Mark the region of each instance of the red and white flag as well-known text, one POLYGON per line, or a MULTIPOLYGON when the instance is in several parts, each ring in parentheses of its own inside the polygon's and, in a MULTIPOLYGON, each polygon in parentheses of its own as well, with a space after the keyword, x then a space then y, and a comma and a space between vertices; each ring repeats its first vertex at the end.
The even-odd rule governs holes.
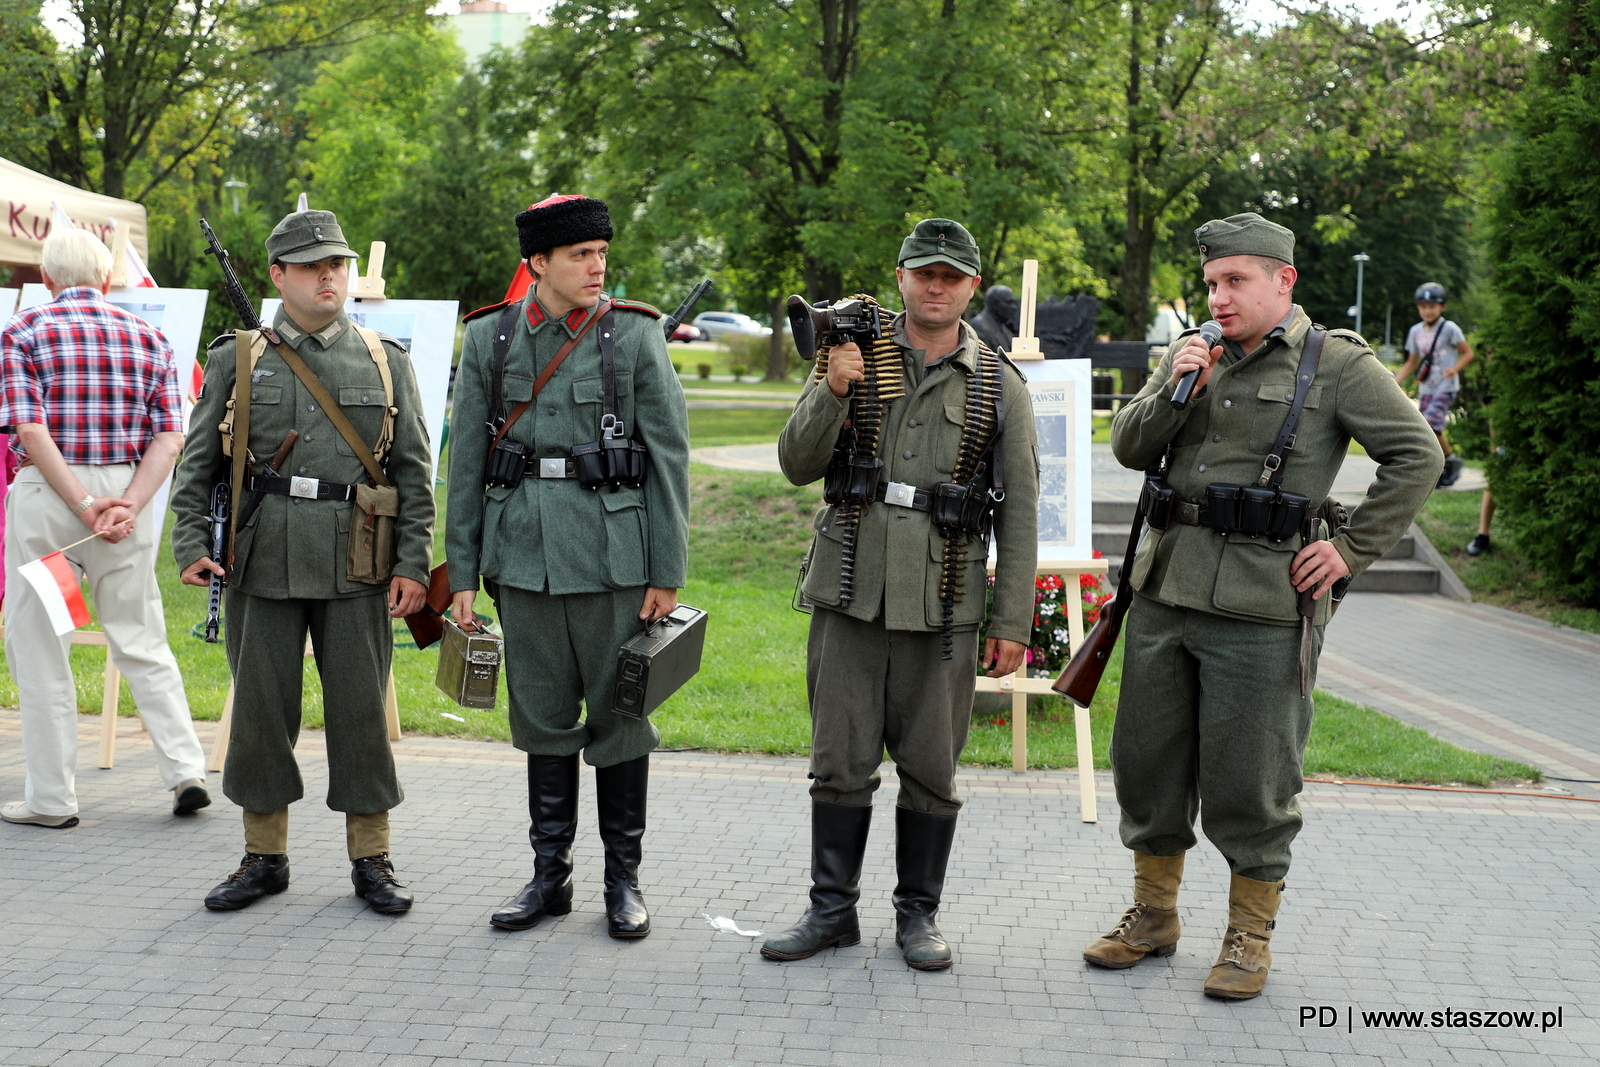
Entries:
POLYGON ((90 615, 84 599, 79 579, 64 555, 64 549, 19 566, 19 572, 31 585, 43 603, 56 636, 62 636, 90 622, 90 615))

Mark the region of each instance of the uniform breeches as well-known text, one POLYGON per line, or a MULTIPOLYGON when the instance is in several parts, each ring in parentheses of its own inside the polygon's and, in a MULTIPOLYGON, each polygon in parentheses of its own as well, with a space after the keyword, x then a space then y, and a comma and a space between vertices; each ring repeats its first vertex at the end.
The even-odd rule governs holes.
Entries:
MULTIPOLYGON (((1291 863, 1291 843, 1303 823, 1298 797, 1303 787, 1303 760, 1313 713, 1312 699, 1299 694, 1299 628, 1242 621, 1136 596, 1127 620, 1120 697, 1110 750, 1125 846, 1157 857, 1179 854, 1195 845, 1194 823, 1198 812, 1205 833, 1238 875, 1262 881, 1283 879, 1291 863)), ((1313 637, 1312 686, 1323 634, 1319 626, 1313 637)))
POLYGON ((956 632, 951 660, 943 660, 940 633, 888 630, 880 620, 865 622, 819 606, 812 613, 807 658, 807 686, 812 719, 811 796, 818 801, 867 807, 880 783, 879 767, 886 747, 901 782, 896 805, 918 812, 954 814, 962 805, 954 780, 957 763, 967 740, 975 682, 977 632, 956 632))
POLYGON ((223 782, 224 794, 248 811, 271 813, 304 796, 303 781, 293 752, 300 728, 305 639, 309 633, 322 686, 329 779, 327 805, 334 810, 357 814, 383 813, 403 800, 390 747, 384 709, 386 685, 392 658, 393 637, 384 590, 376 586, 373 594, 340 599, 268 599, 229 589, 225 609, 227 652, 234 679, 233 718, 223 782))
POLYGON ((612 592, 554 595, 501 585, 497 602, 505 643, 504 655, 513 745, 527 753, 544 756, 567 756, 581 751, 587 764, 606 768, 649 754, 659 742, 659 733, 649 719, 634 719, 611 711, 618 651, 621 644, 644 629, 640 616, 646 591, 643 586, 612 592))

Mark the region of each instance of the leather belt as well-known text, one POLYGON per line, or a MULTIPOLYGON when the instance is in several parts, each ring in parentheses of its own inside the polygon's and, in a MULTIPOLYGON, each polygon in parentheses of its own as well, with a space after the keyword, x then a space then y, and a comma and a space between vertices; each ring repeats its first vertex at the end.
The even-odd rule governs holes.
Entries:
POLYGON ((557 457, 539 458, 528 455, 525 466, 525 475, 546 479, 570 479, 576 477, 574 460, 566 457, 557 457))
POLYGON ((932 494, 926 490, 919 489, 907 483, 889 482, 879 482, 874 499, 888 504, 925 512, 932 512, 932 494))
POLYGON ((1209 524, 1205 521, 1206 510, 1204 505, 1190 502, 1179 499, 1174 499, 1171 515, 1173 521, 1192 526, 1204 526, 1209 524))
POLYGON ((329 482, 304 476, 282 477, 252 475, 249 481, 249 490, 304 499, 350 501, 355 499, 357 486, 349 484, 329 482))

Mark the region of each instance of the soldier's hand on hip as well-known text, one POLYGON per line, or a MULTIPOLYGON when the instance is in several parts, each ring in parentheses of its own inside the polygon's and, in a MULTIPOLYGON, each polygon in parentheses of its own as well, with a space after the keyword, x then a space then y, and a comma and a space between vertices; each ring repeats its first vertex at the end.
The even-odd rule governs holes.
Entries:
POLYGON ((420 611, 425 602, 427 590, 423 584, 415 580, 395 575, 391 580, 388 604, 390 617, 399 618, 420 611))
POLYGON ((657 619, 671 613, 678 605, 677 589, 648 587, 639 616, 641 620, 657 619))
POLYGON ((848 395, 851 383, 865 380, 864 362, 860 348, 853 341, 831 347, 828 357, 827 383, 831 392, 839 398, 848 395))
POLYGON ((1190 337, 1184 346, 1174 357, 1172 368, 1172 381, 1175 385, 1183 376, 1192 371, 1199 370, 1194 390, 1195 396, 1206 386, 1212 376, 1213 368, 1225 349, 1220 345, 1208 348, 1199 334, 1190 337))
POLYGON ((1313 600, 1320 599, 1328 590, 1331 583, 1351 574, 1350 568, 1331 541, 1320 540, 1304 547, 1294 556, 1291 567, 1291 580, 1297 591, 1303 592, 1315 585, 1319 587, 1313 595, 1313 600))
POLYGON ((464 590, 453 593, 450 610, 452 618, 458 626, 465 627, 475 622, 475 614, 473 608, 476 595, 476 590, 464 590))
POLYGON ((210 585, 211 575, 225 576, 225 572, 222 567, 208 557, 203 557, 184 569, 180 576, 183 584, 205 587, 210 585))
POLYGON ((986 677, 1001 678, 1014 673, 1022 666, 1027 647, 1021 643, 1004 639, 988 638, 985 643, 982 664, 992 668, 986 672, 986 677))

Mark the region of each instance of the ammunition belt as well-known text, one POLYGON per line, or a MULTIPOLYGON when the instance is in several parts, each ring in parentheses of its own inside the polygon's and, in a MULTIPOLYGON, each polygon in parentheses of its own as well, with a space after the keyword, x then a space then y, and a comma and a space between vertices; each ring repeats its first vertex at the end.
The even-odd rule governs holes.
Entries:
POLYGON ((301 499, 351 501, 355 499, 357 486, 351 484, 330 482, 308 477, 281 477, 254 475, 249 478, 249 489, 253 491, 283 495, 301 499))

